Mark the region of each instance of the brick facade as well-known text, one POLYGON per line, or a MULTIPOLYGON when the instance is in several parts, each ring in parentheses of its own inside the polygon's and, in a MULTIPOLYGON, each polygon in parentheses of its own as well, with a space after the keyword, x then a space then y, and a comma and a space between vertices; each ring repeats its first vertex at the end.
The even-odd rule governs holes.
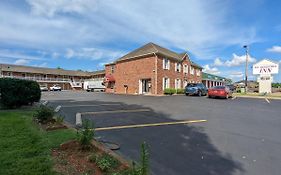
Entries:
POLYGON ((169 88, 176 88, 175 83, 176 78, 180 84, 177 88, 184 88, 185 85, 184 82, 202 82, 202 68, 193 65, 187 55, 188 54, 184 55, 180 61, 172 58, 168 58, 157 54, 152 54, 150 55, 144 56, 132 59, 129 59, 118 61, 113 64, 109 64, 105 66, 105 72, 106 76, 111 74, 114 78, 116 82, 108 82, 106 85, 106 92, 122 94, 143 94, 143 80, 147 80, 148 86, 147 94, 151 94, 160 95, 164 93, 163 78, 169 78, 169 88), (164 69, 164 58, 167 58, 169 61, 169 69, 164 69), (187 73, 184 73, 184 65, 188 65, 188 69, 187 73), (179 71, 176 70, 176 64, 179 63, 180 67, 179 71), (191 74, 191 68, 194 68, 194 75, 191 74), (200 71, 198 75, 197 76, 197 71, 200 71), (112 67, 114 67, 113 72, 112 67))

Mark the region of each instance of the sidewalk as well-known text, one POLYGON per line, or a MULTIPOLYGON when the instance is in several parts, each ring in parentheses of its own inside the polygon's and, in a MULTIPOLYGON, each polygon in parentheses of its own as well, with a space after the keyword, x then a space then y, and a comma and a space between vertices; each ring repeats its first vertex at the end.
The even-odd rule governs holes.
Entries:
POLYGON ((266 99, 264 98, 268 99, 272 99, 281 100, 281 93, 275 93, 266 95, 262 95, 257 93, 249 93, 245 94, 237 93, 233 93, 233 96, 239 97, 252 98, 257 98, 266 99))

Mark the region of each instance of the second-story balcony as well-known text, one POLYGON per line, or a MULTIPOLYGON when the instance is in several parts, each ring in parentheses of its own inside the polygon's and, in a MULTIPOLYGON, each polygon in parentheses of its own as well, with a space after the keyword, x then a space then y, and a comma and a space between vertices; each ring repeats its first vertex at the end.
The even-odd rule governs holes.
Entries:
POLYGON ((18 79, 31 80, 39 82, 71 82, 71 79, 69 78, 51 78, 45 77, 47 78, 43 77, 34 77, 24 76, 26 77, 20 76, 11 76, 3 75, 0 77, 5 78, 14 78, 18 79))

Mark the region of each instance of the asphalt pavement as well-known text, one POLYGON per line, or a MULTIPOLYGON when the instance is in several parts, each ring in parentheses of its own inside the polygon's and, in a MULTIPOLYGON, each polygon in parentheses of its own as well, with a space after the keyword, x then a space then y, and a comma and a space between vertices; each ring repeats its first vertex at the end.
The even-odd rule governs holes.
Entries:
POLYGON ((238 175, 242 174, 257 175, 280 175, 281 169, 281 107, 281 100, 272 100, 240 98, 228 99, 209 99, 205 97, 183 96, 164 96, 160 97, 125 95, 119 95, 100 93, 90 93, 78 91, 63 91, 61 92, 44 92, 42 96, 42 100, 48 100, 51 107, 61 106, 60 113, 65 116, 65 121, 74 126, 75 124, 75 114, 79 111, 82 115, 83 119, 88 119, 92 121, 96 128, 108 128, 106 127, 142 125, 138 127, 116 129, 100 131, 96 131, 96 134, 103 139, 119 143, 121 146, 118 152, 128 159, 139 161, 141 143, 145 141, 149 145, 150 161, 150 167, 152 174, 160 175, 164 174, 171 175, 206 175, 210 174, 223 175, 238 175), (207 120, 207 122, 201 122, 190 124, 173 124, 179 121, 196 121, 198 120, 207 120), (160 123, 165 124, 160 126, 152 126, 156 123, 160 123), (172 126, 164 123, 172 123, 172 126))

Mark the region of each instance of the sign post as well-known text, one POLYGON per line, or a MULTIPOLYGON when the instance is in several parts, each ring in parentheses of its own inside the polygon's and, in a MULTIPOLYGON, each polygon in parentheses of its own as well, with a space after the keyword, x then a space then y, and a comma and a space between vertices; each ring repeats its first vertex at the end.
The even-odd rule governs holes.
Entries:
POLYGON ((273 81, 273 77, 272 74, 278 74, 279 69, 279 65, 276 63, 266 59, 265 59, 253 65, 253 73, 254 75, 258 75, 257 80, 259 84, 259 93, 271 93, 271 85, 273 81))

